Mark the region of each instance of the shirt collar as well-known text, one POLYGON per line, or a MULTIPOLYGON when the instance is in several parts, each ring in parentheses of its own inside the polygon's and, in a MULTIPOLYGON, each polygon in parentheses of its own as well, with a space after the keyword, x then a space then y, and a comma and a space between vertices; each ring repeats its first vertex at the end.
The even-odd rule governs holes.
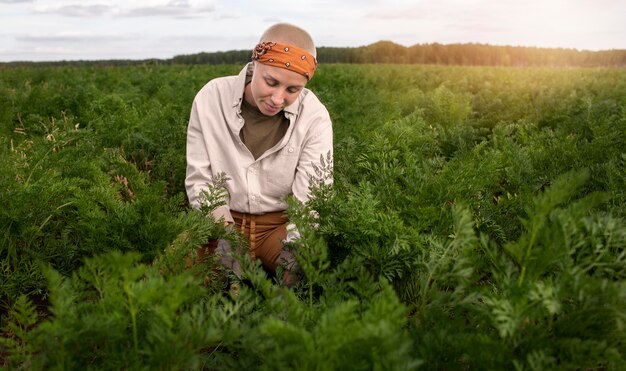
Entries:
MULTIPOLYGON (((249 62, 240 72, 237 78, 232 101, 233 106, 240 110, 242 102, 245 89, 246 81, 246 76, 252 74, 254 70, 254 62, 249 62)), ((284 108, 284 111, 289 114, 297 115, 302 98, 302 92, 292 104, 284 108)))

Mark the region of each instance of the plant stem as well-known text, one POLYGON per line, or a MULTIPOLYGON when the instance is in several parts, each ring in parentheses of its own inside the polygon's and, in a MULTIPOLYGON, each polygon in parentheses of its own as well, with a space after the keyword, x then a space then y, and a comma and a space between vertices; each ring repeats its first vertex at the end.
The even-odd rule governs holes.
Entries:
POLYGON ((133 332, 133 340, 135 353, 138 355, 139 354, 138 347, 138 336, 137 332, 136 313, 130 291, 127 284, 125 284, 124 289, 127 295, 128 301, 129 311, 131 315, 132 328, 133 332))

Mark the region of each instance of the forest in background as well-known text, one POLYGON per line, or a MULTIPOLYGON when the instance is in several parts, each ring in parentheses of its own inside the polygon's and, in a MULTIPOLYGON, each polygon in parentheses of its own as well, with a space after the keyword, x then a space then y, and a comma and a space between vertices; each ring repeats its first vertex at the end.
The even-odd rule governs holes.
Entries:
MULTIPOLYGON (((321 47, 317 49, 319 63, 380 64, 426 64, 472 66, 506 66, 519 67, 532 66, 555 67, 626 67, 626 50, 608 50, 594 51, 559 48, 545 48, 518 46, 499 46, 475 43, 459 44, 441 44, 437 43, 419 44, 407 47, 388 41, 380 41, 369 45, 358 47, 321 47)), ((211 65, 247 63, 250 59, 251 50, 231 50, 229 51, 207 52, 175 56, 169 59, 117 60, 90 60, 35 62, 23 61, 0 63, 0 69, 4 66, 62 66, 66 65, 83 66, 125 66, 151 64, 162 65, 186 65, 207 64, 211 65)))

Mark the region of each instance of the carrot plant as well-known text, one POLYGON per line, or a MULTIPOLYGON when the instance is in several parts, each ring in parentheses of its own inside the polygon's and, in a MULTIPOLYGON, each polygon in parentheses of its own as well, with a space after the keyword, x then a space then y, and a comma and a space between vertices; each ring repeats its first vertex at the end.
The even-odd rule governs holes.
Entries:
MULTIPOLYGON (((237 251, 246 251, 242 237, 209 220, 210 208, 190 211, 184 189, 186 128, 192 97, 210 78, 236 73, 242 66, 143 66, 127 67, 4 68, 0 77, 0 302, 0 365, 6 368, 181 369, 619 369, 626 367, 626 293, 626 74, 623 69, 450 67, 410 65, 322 65, 310 86, 330 110, 335 132, 334 159, 323 158, 314 177, 327 178, 332 163, 334 185, 318 182, 307 205, 290 202, 289 214, 303 236, 292 245, 304 279, 290 291, 245 254, 238 256, 243 270, 237 290, 227 290, 228 275, 213 258, 196 260, 197 247, 216 237, 229 239, 237 251)), ((219 198, 220 190, 206 195, 209 199, 219 198)))

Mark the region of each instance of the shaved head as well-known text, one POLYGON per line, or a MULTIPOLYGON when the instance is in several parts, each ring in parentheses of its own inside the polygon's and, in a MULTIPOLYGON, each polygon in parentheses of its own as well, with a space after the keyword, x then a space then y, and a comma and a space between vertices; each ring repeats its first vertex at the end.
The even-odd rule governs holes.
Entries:
POLYGON ((260 42, 266 42, 268 41, 289 44, 298 47, 307 51, 316 58, 316 49, 312 38, 306 31, 294 25, 287 23, 279 23, 273 25, 266 30, 261 37, 260 42))

